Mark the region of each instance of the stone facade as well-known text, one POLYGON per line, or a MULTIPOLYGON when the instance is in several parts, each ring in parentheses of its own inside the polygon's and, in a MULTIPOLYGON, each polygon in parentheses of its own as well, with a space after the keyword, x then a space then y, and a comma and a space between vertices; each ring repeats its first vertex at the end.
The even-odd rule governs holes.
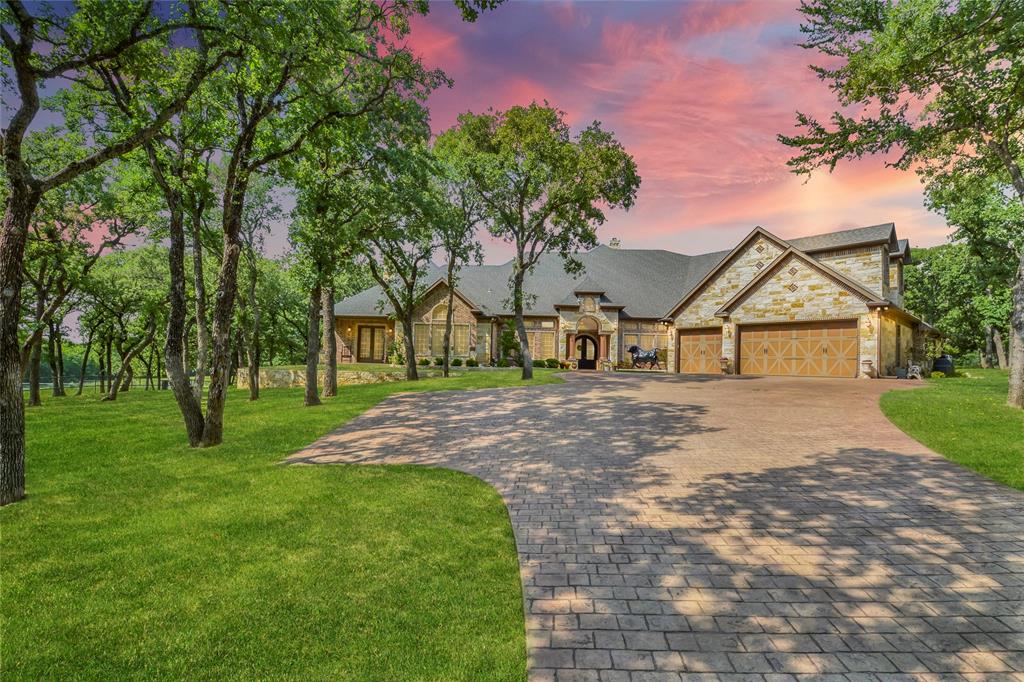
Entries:
MULTIPOLYGON (((553 357, 566 362, 577 358, 576 340, 584 334, 595 339, 600 366, 614 365, 628 358, 625 349, 629 344, 666 349, 668 371, 679 371, 677 349, 680 330, 700 330, 687 336, 709 340, 687 345, 687 367, 707 367, 708 354, 722 353, 714 362, 731 373, 740 366, 738 340, 746 330, 748 340, 779 338, 767 327, 757 336, 749 325, 828 322, 841 324, 780 328, 788 339, 810 338, 814 330, 842 329, 846 340, 837 351, 830 341, 803 343, 801 352, 768 340, 760 353, 795 353, 804 373, 814 358, 821 360, 810 372, 845 372, 853 363, 853 352, 862 376, 891 375, 912 357, 921 359, 922 337, 930 329, 901 309, 906 242, 898 247, 892 226, 857 229, 844 239, 833 233, 787 242, 758 227, 722 261, 704 259, 707 267, 688 279, 680 269, 680 278, 690 290, 662 317, 651 317, 652 311, 633 317, 640 308, 629 294, 645 286, 644 271, 636 271, 635 283, 613 285, 611 292, 598 291, 610 260, 587 275, 587 279, 551 305, 552 315, 530 315, 525 320, 535 360, 553 357), (839 357, 843 370, 819 369, 838 366, 830 360, 839 357), (852 344, 854 324, 858 341, 852 344)), ((503 305, 484 299, 472 301, 455 296, 454 323, 468 330, 468 347, 460 336, 461 357, 474 357, 486 365, 500 357, 500 337, 509 313, 488 313, 503 305)), ((429 345, 417 340, 418 357, 437 356, 436 325, 442 323, 448 288, 442 281, 430 290, 415 311, 418 338, 430 337, 429 345)), ((394 338, 395 324, 382 318, 338 317, 339 360, 352 362, 359 326, 366 324, 386 324, 390 340, 394 338)), ((470 299, 493 295, 493 289, 476 282, 479 292, 459 290, 470 299)), ((790 369, 759 369, 768 365, 747 363, 748 371, 786 372, 790 369)), ((664 270, 657 281, 658 292, 670 292, 664 270)), ((367 311, 366 304, 353 310, 367 311)))
POLYGON ((886 298, 890 286, 889 281, 889 259, 886 247, 877 245, 865 247, 813 254, 814 258, 855 281, 881 298, 886 298))
POLYGON ((769 266, 784 251, 778 245, 763 237, 757 237, 741 252, 735 255, 727 267, 710 280, 686 305, 674 319, 674 326, 678 328, 695 328, 719 326, 723 322, 715 315, 721 306, 769 266))

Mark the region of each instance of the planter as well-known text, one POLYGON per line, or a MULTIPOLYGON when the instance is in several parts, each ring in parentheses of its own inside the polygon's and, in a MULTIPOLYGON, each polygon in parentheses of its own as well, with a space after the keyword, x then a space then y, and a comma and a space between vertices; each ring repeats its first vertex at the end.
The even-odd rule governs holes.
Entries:
POLYGON ((873 361, 868 359, 861 361, 861 372, 862 378, 873 378, 874 374, 873 361))

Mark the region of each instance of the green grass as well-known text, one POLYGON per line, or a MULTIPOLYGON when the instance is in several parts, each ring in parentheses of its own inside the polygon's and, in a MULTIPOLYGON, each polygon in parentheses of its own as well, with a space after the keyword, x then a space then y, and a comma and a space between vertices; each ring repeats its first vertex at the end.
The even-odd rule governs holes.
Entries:
MULTIPOLYGON (((52 399, 27 413, 29 498, 2 510, 2 675, 4 679, 271 679, 430 680, 525 679, 525 649, 521 591, 514 542, 507 513, 496 491, 475 478, 451 471, 416 467, 278 465, 282 458, 397 391, 521 385, 517 371, 464 374, 450 379, 345 387, 322 407, 303 408, 300 389, 265 390, 258 402, 248 403, 242 390, 230 393, 224 445, 207 450, 188 449, 171 393, 132 391, 111 405, 95 397, 52 399)), ((538 371, 534 384, 561 381, 551 373, 538 371)))
POLYGON ((928 387, 917 390, 888 392, 881 397, 881 408, 890 420, 910 436, 951 460, 1011 487, 1024 490, 1024 412, 1006 406, 1008 379, 1007 371, 970 369, 963 378, 930 379, 928 387))

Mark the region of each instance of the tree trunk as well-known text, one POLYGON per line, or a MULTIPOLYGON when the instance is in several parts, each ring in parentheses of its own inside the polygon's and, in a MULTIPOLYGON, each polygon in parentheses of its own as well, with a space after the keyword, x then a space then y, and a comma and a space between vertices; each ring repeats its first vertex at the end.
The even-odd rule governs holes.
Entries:
POLYGON ((306 381, 304 403, 307 406, 321 405, 317 389, 317 368, 319 357, 319 346, 320 336, 319 329, 321 300, 321 287, 318 283, 311 291, 309 300, 308 315, 306 365, 306 381))
POLYGON ((453 275, 454 260, 450 251, 448 257, 448 262, 447 277, 448 289, 447 308, 443 341, 443 375, 446 379, 450 376, 451 344, 453 317, 454 293, 453 275))
POLYGON ((41 406, 40 372, 42 345, 42 337, 37 337, 31 348, 29 360, 29 399, 28 406, 41 406))
POLYGON ((247 354, 249 386, 249 401, 259 400, 259 372, 262 354, 261 341, 262 312, 257 297, 258 269, 255 254, 251 254, 252 258, 250 263, 249 282, 249 301, 251 312, 251 328, 247 354))
POLYGON ((993 344, 997 366, 1001 369, 1007 369, 1008 366, 1005 346, 999 329, 993 326, 993 344))
POLYGON ((522 367, 522 380, 529 380, 533 378, 533 367, 532 358, 529 347, 529 340, 525 326, 523 312, 523 279, 522 274, 517 274, 513 279, 513 295, 515 319, 515 324, 520 343, 522 367))
POLYGON ((987 325, 985 329, 985 344, 979 358, 980 364, 982 368, 990 368, 992 365, 992 360, 994 356, 994 348, 993 337, 994 327, 991 325, 987 325))
POLYGON ((202 206, 198 205, 193 207, 192 222, 192 249, 194 276, 195 304, 195 314, 197 333, 197 349, 195 373, 193 388, 197 400, 202 400, 209 357, 210 333, 207 318, 205 280, 203 268, 203 260, 201 236, 202 206))
POLYGON ((1012 291, 1013 308, 1011 316, 1010 333, 1010 342, 1008 404, 1013 407, 1024 408, 1024 249, 1020 249, 1018 267, 1015 278, 1012 291))
POLYGON ((195 394, 185 368, 186 326, 186 275, 184 265, 185 242, 182 210, 179 205, 171 200, 170 207, 168 260, 170 277, 169 304, 164 359, 170 386, 182 416, 190 446, 195 447, 200 445, 204 425, 200 400, 195 394))
POLYGON ((119 392, 125 392, 129 391, 132 385, 134 377, 134 369, 132 363, 128 363, 127 367, 123 374, 119 389, 119 392))
POLYGON ((158 351, 155 355, 156 361, 156 390, 163 390, 162 383, 163 375, 161 361, 161 355, 158 351))
POLYGON ((146 336, 135 344, 122 358, 118 373, 110 382, 107 394, 103 401, 115 401, 119 392, 127 391, 133 375, 132 364, 136 356, 152 343, 155 335, 156 327, 155 319, 151 318, 148 323, 146 336))
POLYGON ((0 506, 21 500, 25 494, 25 432, 22 375, 18 330, 21 314, 22 268, 29 224, 41 194, 28 184, 26 178, 13 177, 8 173, 8 187, 3 220, 0 230, 0 506))
POLYGON ((402 318, 402 323, 403 333, 405 340, 406 364, 406 370, 407 380, 414 381, 418 381, 418 371, 416 362, 415 349, 413 341, 413 330, 412 313, 410 309, 402 318))
POLYGON ((333 307, 334 287, 329 285, 322 288, 321 296, 321 313, 324 344, 323 345, 325 365, 325 379, 322 393, 323 397, 332 397, 337 395, 337 346, 334 328, 334 318, 333 307))
POLYGON ((63 343, 60 325, 58 323, 55 327, 56 367, 56 379, 54 396, 62 397, 66 396, 65 383, 65 377, 63 351, 63 343))
POLYGON ((115 375, 112 362, 113 356, 113 348, 114 342, 112 336, 107 338, 106 349, 106 360, 107 372, 106 376, 107 382, 106 390, 109 392, 113 385, 113 378, 115 375))
POLYGON ((88 363, 89 358, 92 346, 94 329, 90 328, 87 339, 87 343, 85 348, 81 365, 78 389, 77 388, 76 396, 81 396, 83 392, 88 363))
POLYGON ((106 374, 104 346, 105 340, 101 339, 98 350, 98 388, 100 393, 105 393, 105 372, 106 374))
POLYGON ((247 185, 247 177, 238 176, 225 192, 223 219, 223 249, 221 266, 219 271, 217 291, 214 299, 210 376, 210 381, 202 442, 203 447, 220 444, 223 439, 223 419, 231 357, 231 328, 237 290, 237 274, 241 248, 240 237, 241 217, 247 185))

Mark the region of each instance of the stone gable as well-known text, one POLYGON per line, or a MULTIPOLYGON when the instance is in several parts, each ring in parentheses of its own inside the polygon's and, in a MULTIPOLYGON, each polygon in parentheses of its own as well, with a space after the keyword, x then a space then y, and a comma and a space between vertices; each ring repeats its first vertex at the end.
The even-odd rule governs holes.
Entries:
POLYGON ((877 245, 873 246, 812 254, 814 258, 848 277, 883 299, 887 296, 889 288, 888 248, 877 245))
POLYGON ((758 236, 723 269, 715 275, 675 318, 674 323, 677 328, 717 326, 721 324, 721 320, 714 315, 720 307, 766 268, 784 251, 763 236, 758 236))
POLYGON ((763 281, 730 311, 730 318, 736 323, 839 319, 853 318, 867 313, 868 309, 864 301, 858 296, 812 267, 795 255, 790 255, 767 280, 763 281))

